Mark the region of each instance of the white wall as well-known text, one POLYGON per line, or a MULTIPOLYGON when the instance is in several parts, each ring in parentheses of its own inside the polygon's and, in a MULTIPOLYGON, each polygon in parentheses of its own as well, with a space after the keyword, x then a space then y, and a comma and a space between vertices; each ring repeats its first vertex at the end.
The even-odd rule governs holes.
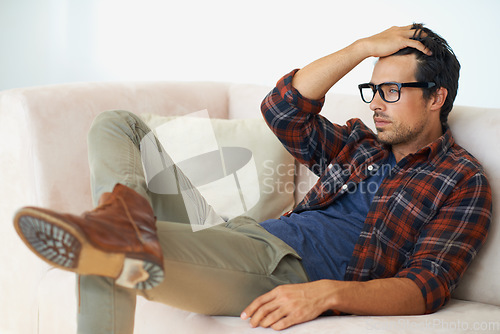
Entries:
MULTIPOLYGON (((0 90, 18 87, 80 81, 153 80, 198 80, 243 82, 273 85, 280 76, 294 68, 303 66, 313 60, 343 47, 355 39, 375 33, 394 25, 406 25, 415 22, 423 22, 448 40, 462 64, 460 87, 457 104, 500 108, 500 99, 492 87, 496 83, 500 73, 499 60, 500 0, 430 0, 408 1, 403 0, 353 1, 315 0, 254 0, 245 2, 234 0, 23 0, 0 0, 0 90)), ((373 59, 362 64, 339 83, 335 89, 339 92, 357 94, 356 84, 370 80, 373 59)))

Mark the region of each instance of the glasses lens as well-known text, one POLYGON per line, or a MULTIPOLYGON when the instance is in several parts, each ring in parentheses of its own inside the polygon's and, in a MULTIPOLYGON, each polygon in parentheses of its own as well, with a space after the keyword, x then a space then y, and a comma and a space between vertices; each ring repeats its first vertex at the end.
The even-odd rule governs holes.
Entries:
POLYGON ((361 88, 360 86, 361 96, 364 102, 369 103, 373 100, 374 94, 374 92, 371 86, 362 86, 361 88))
POLYGON ((381 85, 380 88, 383 94, 383 98, 388 102, 394 102, 398 101, 400 96, 400 92, 399 87, 395 84, 387 83, 381 85))

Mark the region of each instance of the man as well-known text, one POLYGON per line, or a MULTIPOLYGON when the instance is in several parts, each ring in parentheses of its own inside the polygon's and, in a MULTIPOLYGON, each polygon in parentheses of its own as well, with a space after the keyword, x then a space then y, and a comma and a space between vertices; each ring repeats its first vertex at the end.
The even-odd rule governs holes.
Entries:
MULTIPOLYGON (((345 273, 345 281, 317 280, 298 289, 284 285, 279 292, 271 292, 258 299, 245 310, 245 316, 252 316, 252 324, 280 328, 313 318, 326 309, 333 309, 348 313, 378 315, 419 314, 433 312, 445 304, 464 270, 486 237, 491 213, 491 196, 487 182, 477 162, 454 142, 446 122, 457 92, 459 64, 446 42, 431 31, 419 25, 394 27, 382 33, 359 41, 302 69, 283 78, 274 91, 263 103, 264 114, 273 130, 291 152, 320 176, 320 181, 293 212, 327 207, 343 199, 341 195, 367 177, 365 171, 380 162, 388 163, 392 153, 397 164, 384 181, 372 202, 345 273), (370 84, 359 85, 363 97, 374 113, 374 121, 378 133, 376 137, 360 121, 350 120, 345 127, 334 126, 317 114, 321 108, 323 96, 337 81, 363 60, 370 56, 381 57, 374 69, 370 84), (303 304, 286 307, 285 297, 303 304), (469 209, 478 213, 474 218, 468 215, 469 209), (463 175, 465 165, 473 168, 463 175), (349 172, 343 170, 347 164, 349 172)), ((267 229, 281 233, 279 228, 269 225, 267 229)))
POLYGON ((364 39, 285 76, 263 102, 262 111, 270 127, 290 152, 321 178, 293 212, 279 219, 257 223, 242 217, 223 223, 156 143, 156 150, 165 162, 165 177, 169 184, 188 194, 188 201, 176 196, 158 196, 147 189, 140 158, 141 143, 150 131, 135 115, 123 112, 102 113, 95 121, 89 134, 89 158, 92 175, 92 189, 97 208, 79 217, 37 208, 22 208, 14 219, 16 228, 23 239, 34 252, 51 264, 79 274, 79 333, 132 333, 136 294, 192 311, 208 314, 240 315, 254 326, 271 327, 278 330, 311 320, 326 312, 379 315, 422 314, 436 311, 448 301, 451 292, 485 240, 491 217, 491 192, 486 178, 478 162, 454 142, 446 121, 457 91, 459 64, 446 41, 420 25, 393 28, 364 39), (325 94, 337 81, 367 57, 379 57, 370 82, 359 86, 363 99, 373 110, 377 136, 356 118, 342 126, 333 124, 319 115, 325 94), (194 233, 186 222, 194 220, 201 224, 221 222, 215 226, 194 233), (365 186, 376 184, 376 189, 365 186))

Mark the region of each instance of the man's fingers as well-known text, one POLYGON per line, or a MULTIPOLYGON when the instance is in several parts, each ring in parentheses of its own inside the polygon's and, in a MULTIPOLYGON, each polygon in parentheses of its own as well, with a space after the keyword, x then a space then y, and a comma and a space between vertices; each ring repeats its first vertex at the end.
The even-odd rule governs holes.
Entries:
POLYGON ((402 35, 403 37, 406 41, 406 45, 409 47, 415 48, 425 54, 430 55, 433 53, 423 44, 420 41, 413 39, 418 36, 421 37, 425 37, 428 35, 421 29, 415 29, 412 24, 407 26, 401 27, 403 33, 402 35))
POLYGON ((366 43, 365 45, 368 49, 368 55, 376 57, 383 57, 391 55, 398 51, 407 47, 412 47, 430 56, 432 52, 419 41, 412 38, 416 36, 425 37, 425 33, 418 29, 413 28, 413 25, 408 25, 402 27, 394 26, 380 33, 364 39, 366 43))
POLYGON ((408 38, 414 37, 415 31, 416 30, 411 28, 413 28, 413 25, 410 25, 406 26, 400 27, 401 29, 405 34, 408 38))
POLYGON ((251 318, 250 323, 252 327, 256 327, 260 326, 262 327, 266 327, 270 326, 270 325, 275 322, 270 322, 269 319, 266 321, 267 318, 274 312, 279 309, 280 306, 272 302, 270 302, 263 305, 257 310, 256 311, 251 318))
POLYGON ((276 322, 271 326, 270 327, 275 330, 279 331, 290 327, 296 324, 296 323, 293 322, 291 317, 283 317, 278 321, 276 322))
POLYGON ((414 40, 410 39, 408 43, 409 44, 408 46, 416 49, 427 55, 432 55, 432 51, 428 48, 422 43, 416 40, 414 40))
POLYGON ((432 51, 419 41, 414 39, 417 36, 421 37, 425 37, 428 35, 421 29, 415 29, 414 30, 413 25, 409 25, 411 34, 409 44, 408 46, 416 49, 427 55, 432 55, 432 51))
POLYGON ((241 317, 244 320, 251 318, 250 323, 252 327, 269 327, 271 326, 285 316, 284 312, 283 307, 279 302, 276 302, 277 290, 280 289, 275 289, 257 298, 242 312, 241 317))
POLYGON ((242 312, 240 317, 244 320, 245 320, 254 316, 255 312, 261 308, 264 305, 268 303, 275 298, 272 292, 273 291, 271 291, 257 298, 248 306, 242 312))
POLYGON ((279 306, 280 305, 276 305, 276 307, 264 317, 263 317, 257 325, 265 328, 270 327, 272 327, 283 318, 287 315, 283 305, 279 306))
POLYGON ((246 319, 251 318, 250 323, 252 327, 260 326, 265 328, 270 327, 276 330, 281 330, 300 323, 314 319, 326 309, 324 302, 324 281, 319 281, 301 284, 292 284, 279 286, 270 292, 255 299, 243 312, 242 319, 246 319))

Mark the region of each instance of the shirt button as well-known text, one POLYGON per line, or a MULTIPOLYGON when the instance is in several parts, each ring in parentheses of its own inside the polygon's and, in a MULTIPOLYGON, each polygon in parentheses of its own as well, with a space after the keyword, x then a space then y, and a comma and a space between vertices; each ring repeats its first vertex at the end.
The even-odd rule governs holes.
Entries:
POLYGON ((343 190, 346 190, 348 187, 347 183, 346 185, 345 183, 342 187, 343 190))
POLYGON ((366 168, 370 171, 372 171, 374 167, 372 166, 374 165, 370 165, 366 168))
POLYGON ((328 167, 328 169, 331 169, 333 166, 333 164, 329 164, 328 167))

